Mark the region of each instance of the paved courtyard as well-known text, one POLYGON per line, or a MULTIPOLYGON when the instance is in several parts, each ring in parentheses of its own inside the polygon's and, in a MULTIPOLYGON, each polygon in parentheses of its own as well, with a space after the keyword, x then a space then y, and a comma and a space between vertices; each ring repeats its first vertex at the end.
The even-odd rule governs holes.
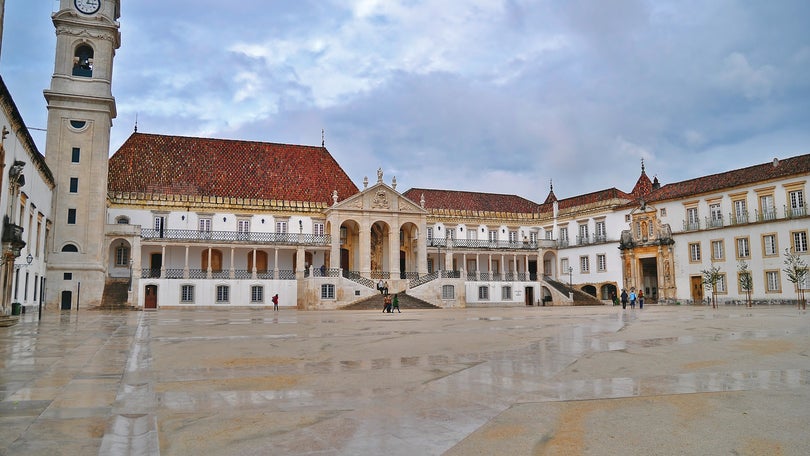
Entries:
POLYGON ((110 313, 86 310, 64 314, 48 311, 38 323, 36 313, 27 313, 17 326, 0 329, 0 454, 5 455, 523 455, 805 455, 810 454, 810 325, 810 316, 791 307, 725 308, 650 306, 644 309, 596 308, 512 308, 406 311, 388 315, 376 311, 204 310, 110 313))

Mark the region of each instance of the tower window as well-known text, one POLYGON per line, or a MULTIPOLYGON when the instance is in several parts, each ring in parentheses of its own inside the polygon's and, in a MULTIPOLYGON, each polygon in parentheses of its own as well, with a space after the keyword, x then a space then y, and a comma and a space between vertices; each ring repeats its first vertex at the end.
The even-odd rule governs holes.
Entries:
POLYGON ((73 148, 72 149, 72 153, 71 162, 74 163, 79 163, 80 159, 80 148, 76 147, 75 147, 73 148))
POLYGON ((64 252, 78 252, 78 249, 76 245, 72 244, 68 244, 64 245, 61 251, 64 252))
POLYGON ((68 209, 67 222, 69 224, 76 224, 76 209, 70 208, 72 209, 68 209))
POLYGON ((74 55, 72 75, 75 76, 88 77, 92 77, 94 51, 89 45, 80 45, 76 50, 74 55))
POLYGON ((72 128, 77 129, 81 129, 86 125, 86 121, 74 120, 70 120, 70 124, 72 128))
POLYGON ((78 193, 78 178, 76 177, 71 177, 70 179, 70 183, 69 192, 72 193, 78 193))

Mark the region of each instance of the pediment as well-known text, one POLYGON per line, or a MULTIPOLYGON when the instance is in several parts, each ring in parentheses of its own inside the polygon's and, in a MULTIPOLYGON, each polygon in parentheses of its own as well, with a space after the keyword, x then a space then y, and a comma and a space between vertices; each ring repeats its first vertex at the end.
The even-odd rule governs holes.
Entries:
POLYGON ((389 186, 383 183, 378 183, 350 197, 345 200, 331 206, 330 210, 345 211, 392 212, 414 214, 426 214, 427 211, 389 186))

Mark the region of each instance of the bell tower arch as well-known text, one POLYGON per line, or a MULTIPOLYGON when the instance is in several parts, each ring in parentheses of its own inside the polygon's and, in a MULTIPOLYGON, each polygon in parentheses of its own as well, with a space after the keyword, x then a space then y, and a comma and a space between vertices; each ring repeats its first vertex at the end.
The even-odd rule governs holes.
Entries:
POLYGON ((80 283, 81 306, 100 304, 106 275, 106 249, 105 236, 108 164, 112 119, 116 118, 116 106, 112 91, 113 56, 120 45, 120 0, 59 0, 59 10, 51 15, 56 34, 56 56, 50 87, 44 91, 48 112, 45 160, 54 175, 55 184, 52 212, 53 223, 48 264, 48 280, 52 290, 47 298, 50 303, 56 303, 63 291, 71 291, 78 295, 80 283), (74 244, 78 251, 63 251, 60 246, 74 244))

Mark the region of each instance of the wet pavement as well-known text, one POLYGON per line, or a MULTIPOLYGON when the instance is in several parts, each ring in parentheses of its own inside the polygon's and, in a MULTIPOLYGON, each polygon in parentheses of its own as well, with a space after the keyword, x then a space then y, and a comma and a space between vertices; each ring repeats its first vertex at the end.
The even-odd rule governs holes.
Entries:
POLYGON ((286 455, 659 454, 810 455, 810 438, 805 428, 810 420, 810 316, 791 307, 725 308, 649 306, 642 310, 606 308, 515 308, 430 310, 385 314, 375 311, 170 310, 116 313, 89 311, 24 315, 18 325, 0 331, 0 455, 180 455, 193 454, 286 455))

